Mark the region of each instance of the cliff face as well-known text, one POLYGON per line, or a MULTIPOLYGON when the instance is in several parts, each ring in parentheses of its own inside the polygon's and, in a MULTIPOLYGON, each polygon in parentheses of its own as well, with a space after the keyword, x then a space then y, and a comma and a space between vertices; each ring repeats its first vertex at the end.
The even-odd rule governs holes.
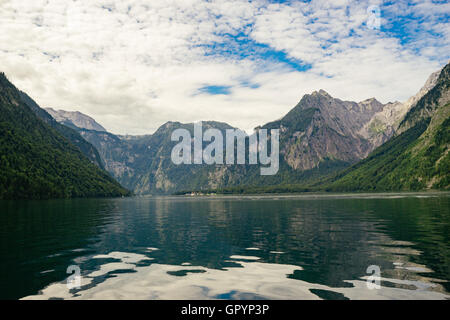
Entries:
POLYGON ((119 136, 106 132, 82 129, 78 129, 82 137, 91 143, 98 151, 105 165, 105 169, 111 173, 118 180, 129 188, 134 189, 135 182, 142 175, 147 164, 152 161, 152 157, 148 153, 149 149, 148 136, 138 136, 127 138, 119 136))
POLYGON ((369 139, 358 133, 373 117, 377 113, 383 110, 383 105, 375 99, 369 99, 359 103, 348 101, 344 101, 334 98, 324 91, 320 90, 304 96, 300 101, 286 116, 279 120, 262 126, 262 128, 273 129, 280 129, 282 147, 281 152, 285 160, 293 170, 308 170, 318 167, 322 161, 337 160, 352 163, 364 157, 374 148, 374 143, 369 139))
MULTIPOLYGON (((157 193, 167 193, 194 188, 215 188, 230 183, 239 175, 238 171, 230 170, 229 166, 187 165, 174 165, 171 160, 171 150, 178 143, 171 141, 171 135, 174 130, 183 128, 189 130, 192 137, 194 124, 184 124, 177 122, 168 122, 163 125, 152 135, 136 136, 120 136, 105 132, 100 132, 91 130, 79 129, 81 135, 98 149, 108 171, 125 186, 133 190, 136 194, 157 193)), ((203 130, 214 128, 221 130, 225 138, 225 129, 233 129, 228 125, 223 123, 210 121, 212 122, 203 122, 203 130)))

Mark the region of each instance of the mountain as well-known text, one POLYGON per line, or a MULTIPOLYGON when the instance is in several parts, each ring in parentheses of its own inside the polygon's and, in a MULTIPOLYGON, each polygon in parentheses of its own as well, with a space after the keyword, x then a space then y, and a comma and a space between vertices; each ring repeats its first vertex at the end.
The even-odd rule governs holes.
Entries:
POLYGON ((355 165, 345 170, 324 184, 327 190, 338 191, 378 191, 403 190, 450 189, 450 157, 449 153, 450 141, 450 64, 446 64, 436 79, 435 84, 431 89, 413 104, 411 108, 402 120, 393 138, 372 152, 367 158, 355 165))
MULTIPOLYGON (((88 129, 72 124, 68 124, 77 130, 83 138, 90 142, 99 152, 106 169, 121 183, 138 194, 155 193, 171 193, 186 190, 205 190, 243 186, 312 185, 330 176, 357 163, 404 130, 407 126, 404 121, 424 97, 436 87, 441 71, 432 74, 418 93, 405 102, 395 102, 384 104, 373 98, 358 102, 344 101, 333 97, 323 90, 304 95, 295 107, 280 119, 255 128, 280 129, 280 165, 278 173, 272 176, 260 176, 259 166, 249 165, 174 165, 170 159, 170 151, 177 144, 169 139, 175 129, 183 128, 189 130, 193 136, 193 124, 184 124, 177 122, 168 122, 160 127, 154 134, 142 136, 121 136, 101 131, 88 129)), ((224 123, 209 121, 203 123, 203 130, 214 127, 224 132, 232 127, 224 123)))
POLYGON ((261 128, 270 129, 280 129, 281 154, 289 166, 295 170, 309 170, 320 166, 323 162, 340 161, 350 164, 362 159, 376 146, 375 142, 362 136, 359 132, 365 124, 369 122, 375 114, 383 110, 383 105, 375 99, 369 99, 358 103, 334 98, 322 89, 304 96, 296 106, 280 120, 266 124, 261 128))
MULTIPOLYGON (((239 183, 239 178, 243 175, 242 168, 233 170, 228 166, 210 166, 205 164, 199 165, 174 165, 171 160, 171 149, 178 143, 171 141, 171 135, 174 130, 183 128, 189 130, 193 137, 194 124, 184 124, 177 122, 168 122, 163 125, 152 135, 136 136, 120 136, 105 132, 100 132, 92 130, 78 129, 81 135, 98 149, 107 169, 117 180, 137 194, 158 193, 171 193, 182 190, 202 188, 214 188, 224 185, 239 183)), ((225 129, 234 129, 227 124, 212 121, 203 123, 203 129, 214 128, 219 129, 225 137, 225 129)))
POLYGON ((35 199, 52 198, 115 196, 127 195, 128 191, 123 188, 106 172, 100 169, 87 158, 83 154, 78 148, 72 144, 56 130, 40 119, 22 99, 21 93, 8 80, 4 74, 0 72, 0 199, 23 198, 31 198, 35 199))
POLYGON ((354 163, 366 157, 370 152, 390 139, 397 130, 400 123, 410 108, 436 84, 439 72, 435 72, 429 78, 419 92, 404 103, 398 102, 383 104, 373 98, 358 102, 344 101, 334 98, 323 90, 316 91, 309 95, 305 95, 295 107, 285 116, 281 119, 262 126, 262 128, 272 129, 276 128, 281 130, 281 142, 283 146, 281 153, 286 161, 293 170, 308 170, 321 166, 324 162, 335 161, 341 161, 348 164, 354 163))
POLYGON ((400 123, 411 108, 414 105, 430 90, 436 85, 441 69, 431 74, 424 85, 417 94, 411 97, 404 103, 399 102, 387 103, 382 110, 374 115, 369 122, 367 122, 359 132, 363 137, 372 141, 375 146, 379 146, 391 138, 398 129, 400 123))
POLYGON ((75 127, 84 129, 91 130, 106 132, 107 130, 99 124, 92 118, 84 114, 77 111, 73 112, 61 110, 55 110, 51 108, 45 108, 46 111, 58 122, 70 127, 75 127))
POLYGON ((83 138, 92 143, 99 152, 102 159, 105 165, 105 169, 109 172, 123 185, 130 189, 134 189, 135 183, 144 172, 144 168, 148 167, 153 160, 148 154, 148 136, 135 136, 126 138, 122 136, 115 135, 111 133, 92 130, 88 130, 79 128, 79 132, 83 138))
MULTIPOLYGON (((375 115, 383 111, 385 106, 373 98, 358 103, 332 98, 326 91, 321 90, 304 96, 300 101, 288 114, 279 120, 267 124, 258 128, 273 129, 280 129, 280 151, 281 155, 279 172, 273 176, 260 176, 259 166, 243 165, 236 166, 222 165, 174 165, 170 159, 170 152, 176 143, 170 140, 171 133, 176 129, 185 128, 193 134, 193 124, 184 124, 177 122, 168 122, 162 126, 152 135, 140 136, 119 136, 109 133, 77 128, 81 135, 96 147, 99 152, 107 170, 121 183, 138 194, 153 193, 168 193, 196 189, 212 189, 243 185, 275 185, 314 181, 323 176, 347 167, 363 158, 384 140, 390 138, 395 130, 385 131, 383 140, 377 137, 367 139, 359 133, 365 125, 371 121, 375 115)), ((233 128, 225 123, 212 122, 203 122, 203 131, 214 126, 223 132, 233 128)))
POLYGON ((94 146, 88 142, 74 129, 65 125, 61 124, 54 119, 50 114, 39 106, 33 99, 28 96, 25 92, 19 91, 21 99, 39 118, 61 134, 74 145, 77 146, 80 150, 92 163, 96 164, 99 168, 104 169, 104 165, 102 159, 97 151, 94 146))

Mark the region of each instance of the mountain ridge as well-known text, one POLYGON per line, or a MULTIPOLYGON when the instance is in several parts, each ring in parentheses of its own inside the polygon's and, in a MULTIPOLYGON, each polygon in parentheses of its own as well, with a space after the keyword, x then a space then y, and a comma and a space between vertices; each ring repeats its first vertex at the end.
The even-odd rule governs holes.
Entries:
POLYGON ((91 130, 106 132, 107 130, 93 119, 93 118, 78 111, 74 111, 56 110, 52 108, 45 108, 46 111, 57 121, 71 127, 75 126, 76 127, 91 130))
POLYGON ((377 148, 368 157, 357 164, 343 171, 323 184, 325 189, 331 191, 411 191, 433 189, 441 189, 446 190, 450 189, 450 64, 447 64, 440 72, 435 85, 413 105, 399 125, 399 129, 391 140, 377 148))
POLYGON ((104 169, 104 163, 97 150, 88 142, 76 131, 77 127, 67 126, 66 124, 60 123, 51 116, 46 110, 42 108, 30 97, 24 92, 19 90, 19 92, 21 99, 39 118, 57 131, 67 139, 73 144, 78 147, 83 154, 90 159, 92 163, 96 164, 99 168, 104 169))
POLYGON ((0 73, 0 199, 37 199, 83 197, 98 197, 121 196, 129 195, 128 191, 123 188, 105 171, 100 169, 85 156, 78 147, 74 145, 54 128, 38 117, 35 113, 22 99, 22 95, 19 91, 6 77, 4 73, 0 73))
MULTIPOLYGON (((276 176, 261 177, 256 167, 248 165, 238 166, 217 165, 177 166, 170 162, 170 151, 176 143, 169 140, 171 132, 178 128, 188 129, 193 134, 193 123, 186 124, 175 121, 168 121, 159 127, 153 134, 138 136, 127 135, 125 136, 74 126, 81 136, 92 144, 99 152, 107 170, 120 182, 138 194, 155 193, 173 193, 181 190, 225 188, 243 185, 257 185, 262 186, 286 184, 307 184, 354 165, 366 158, 375 150, 401 133, 405 125, 401 125, 407 115, 437 84, 441 70, 431 74, 419 92, 404 102, 391 102, 384 104, 373 97, 358 102, 347 101, 332 97, 329 93, 322 89, 304 95, 294 107, 280 119, 259 126, 254 129, 280 129, 280 169, 276 176)), ((203 121, 203 129, 215 127, 223 131, 233 128, 226 123, 214 121, 203 121)), ((60 118, 61 124, 66 120, 60 118)))

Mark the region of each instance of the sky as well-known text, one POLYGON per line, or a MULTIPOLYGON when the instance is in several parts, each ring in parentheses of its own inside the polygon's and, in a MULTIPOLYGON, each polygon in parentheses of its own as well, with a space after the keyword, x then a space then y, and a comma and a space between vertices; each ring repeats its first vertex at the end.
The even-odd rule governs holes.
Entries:
POLYGON ((445 65, 450 60, 450 4, 446 1, 364 1, 342 0, 333 1, 213 0, 0 0, 0 70, 20 89, 26 92, 42 107, 82 112, 94 118, 110 132, 118 134, 150 134, 167 121, 192 122, 210 120, 221 121, 248 131, 259 125, 280 118, 296 105, 303 95, 321 89, 342 100, 359 101, 373 97, 382 102, 403 101, 418 92, 430 74, 445 65))

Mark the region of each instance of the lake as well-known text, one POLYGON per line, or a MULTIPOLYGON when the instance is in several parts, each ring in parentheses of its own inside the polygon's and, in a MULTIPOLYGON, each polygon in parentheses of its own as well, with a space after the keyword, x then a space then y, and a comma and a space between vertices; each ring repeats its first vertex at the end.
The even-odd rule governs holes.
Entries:
POLYGON ((450 299, 450 193, 388 193, 383 194, 231 196, 179 197, 142 197, 111 199, 85 199, 34 201, 0 201, 0 299, 301 299, 450 299), (380 269, 380 288, 368 289, 369 265, 380 269), (81 285, 72 289, 67 287, 68 270, 81 273, 81 285))

